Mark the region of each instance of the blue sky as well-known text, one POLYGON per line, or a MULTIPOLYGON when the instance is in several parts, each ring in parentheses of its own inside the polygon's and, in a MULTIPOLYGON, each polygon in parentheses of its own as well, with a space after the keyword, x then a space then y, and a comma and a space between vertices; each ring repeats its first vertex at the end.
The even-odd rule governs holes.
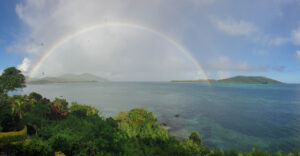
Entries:
POLYGON ((1 19, 0 30, 0 69, 3 69, 10 66, 15 66, 21 62, 22 62, 23 56, 19 55, 19 54, 7 52, 6 49, 9 45, 13 43, 15 39, 20 32, 22 28, 20 26, 22 22, 19 20, 17 15, 15 11, 16 3, 19 1, 11 0, 9 1, 1 1, 0 8, 0 21, 1 19))
MULTIPOLYGON (((219 79, 237 75, 259 75, 266 76, 286 82, 295 83, 300 83, 300 0, 244 0, 240 1, 230 0, 193 0, 181 1, 167 0, 162 2, 157 0, 138 2, 130 0, 118 0, 114 1, 96 0, 85 1, 81 0, 55 0, 51 1, 41 0, 1 0, 0 5, 0 71, 9 66, 17 66, 27 75, 35 65, 46 52, 65 36, 68 36, 88 27, 99 23, 124 23, 143 26, 160 33, 177 42, 188 50, 204 69, 209 78, 219 79)), ((34 73, 36 77, 42 72, 52 75, 67 73, 94 72, 98 75, 114 80, 157 80, 182 79, 199 79, 204 78, 202 72, 198 72, 191 64, 189 58, 183 59, 181 53, 174 46, 164 39, 155 37, 155 34, 130 28, 124 28, 121 24, 116 27, 98 29, 77 36, 62 45, 53 52, 34 73), (88 37, 94 43, 84 43, 88 37)))

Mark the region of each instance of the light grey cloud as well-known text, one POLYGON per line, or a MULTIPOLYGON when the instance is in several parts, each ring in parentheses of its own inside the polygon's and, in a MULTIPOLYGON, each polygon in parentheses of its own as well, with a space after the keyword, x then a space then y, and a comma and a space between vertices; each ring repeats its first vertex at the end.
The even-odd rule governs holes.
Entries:
MULTIPOLYGON (((197 57, 199 62, 204 62, 218 52, 208 53, 206 49, 201 47, 214 44, 215 31, 220 31, 233 36, 243 36, 252 37, 263 32, 259 26, 259 22, 239 16, 235 16, 237 12, 226 11, 234 1, 227 2, 215 0, 189 0, 185 1, 159 0, 144 1, 118 0, 109 1, 105 0, 90 0, 86 1, 80 0, 23 0, 16 7, 16 13, 29 29, 27 35, 20 37, 16 43, 9 47, 8 51, 24 51, 30 63, 27 71, 31 70, 47 52, 60 43, 64 39, 91 26, 102 24, 121 23, 139 25, 149 30, 144 30, 125 26, 105 27, 83 33, 65 42, 57 48, 47 57, 33 75, 38 76, 43 72, 49 75, 58 75, 64 73, 90 72, 114 80, 158 80, 203 78, 204 74, 199 69, 184 52, 176 47, 171 39, 184 46, 188 45, 187 49, 191 50, 193 55, 202 57, 197 57), (232 18, 219 18, 226 14, 232 18), (193 44, 189 41, 197 37, 193 44), (186 34, 193 34, 188 39, 186 34), (213 18, 209 18, 211 14, 216 16, 213 18), (159 35, 152 32, 162 33, 159 35), (212 27, 213 23, 216 28, 212 27)), ((215 70, 224 72, 233 71, 261 71, 263 67, 259 67, 245 61, 231 60, 220 55, 215 65, 208 63, 202 63, 206 71, 215 70)), ((282 45, 287 42, 284 38, 259 37, 258 43, 265 39, 263 43, 267 45, 282 45)), ((267 17, 271 16, 277 12, 270 8, 267 17)), ((272 67, 264 67, 270 69, 272 67)))
MULTIPOLYGON (((21 3, 16 6, 16 11, 21 20, 31 28, 28 36, 9 48, 16 51, 24 51, 29 55, 19 67, 22 71, 27 72, 31 70, 49 50, 54 49, 49 56, 44 59, 35 72, 33 72, 33 76, 39 76, 44 73, 48 76, 59 75, 65 73, 78 73, 89 72, 113 80, 160 80, 183 79, 205 78, 204 75, 197 66, 178 45, 181 41, 181 31, 174 31, 170 29, 169 24, 174 22, 179 16, 178 8, 165 8, 169 2, 154 0, 155 1, 134 2, 135 8, 131 7, 133 2, 129 0, 115 1, 93 0, 88 1, 76 0, 59 0, 51 1, 28 0, 21 3), (96 29, 84 32, 74 37, 70 37, 74 34, 94 25, 103 25, 96 29), (71 38, 62 44, 60 42, 68 37, 71 38), (171 37, 176 43, 170 41, 171 37), (116 26, 104 26, 112 24, 116 26), (138 26, 129 26, 131 25, 140 25, 138 26)), ((181 27, 178 24, 176 28, 181 27)), ((179 3, 176 7, 180 7, 179 3)))
POLYGON ((290 42, 290 38, 276 37, 274 38, 268 38, 268 44, 272 46, 272 45, 279 46, 287 43, 290 42))
POLYGON ((300 50, 297 50, 295 55, 298 60, 300 61, 300 50))
POLYGON ((231 36, 246 36, 254 41, 254 43, 257 43, 268 46, 280 46, 285 44, 291 41, 290 37, 272 36, 268 34, 267 34, 256 25, 253 23, 248 21, 242 20, 237 20, 231 17, 230 17, 223 19, 219 18, 215 16, 211 16, 211 21, 213 24, 218 30, 231 36))
POLYGON ((230 72, 226 71, 217 71, 217 78, 220 79, 225 79, 230 77, 231 76, 230 72))
POLYGON ((36 71, 34 76, 39 76, 39 74, 44 73, 47 75, 59 75, 66 72, 75 73, 87 72, 103 76, 111 80, 167 80, 179 78, 186 79, 190 77, 195 79, 198 70, 196 66, 187 58, 183 52, 178 49, 172 44, 165 39, 159 38, 151 33, 129 28, 120 27, 115 27, 101 28, 80 35, 70 40, 58 48, 45 59, 38 70, 36 71))
POLYGON ((207 63, 206 64, 206 68, 210 69, 226 71, 247 71, 251 69, 251 68, 246 61, 238 62, 233 62, 229 57, 225 56, 220 56, 211 60, 207 63))
POLYGON ((253 23, 241 20, 236 20, 232 18, 228 18, 224 20, 220 19, 216 17, 212 17, 211 20, 218 30, 233 36, 248 35, 252 34, 253 33, 258 31, 258 29, 253 23))
POLYGON ((203 5, 207 5, 215 3, 217 0, 192 0, 193 3, 197 5, 201 5, 202 6, 203 5))
POLYGON ((296 3, 300 4, 300 0, 272 0, 279 3, 287 4, 290 3, 296 3))
POLYGON ((220 56, 210 60, 205 64, 205 68, 208 69, 226 72, 224 71, 230 72, 228 71, 235 72, 245 72, 249 73, 254 72, 263 72, 272 71, 281 72, 285 70, 285 67, 283 66, 279 66, 261 65, 256 65, 250 64, 246 61, 234 61, 229 58, 230 57, 224 56, 220 56))
POLYGON ((37 27, 43 24, 43 23, 47 21, 47 16, 50 16, 52 12, 56 7, 55 7, 59 0, 53 0, 49 1, 45 0, 25 0, 27 1, 22 1, 18 4, 16 6, 16 12, 20 19, 21 19, 29 26, 35 28, 39 28, 37 27))
POLYGON ((298 28, 292 31, 292 39, 294 44, 296 45, 300 45, 300 25, 298 28))
POLYGON ((269 52, 265 50, 255 50, 254 49, 253 54, 260 55, 269 55, 269 52))

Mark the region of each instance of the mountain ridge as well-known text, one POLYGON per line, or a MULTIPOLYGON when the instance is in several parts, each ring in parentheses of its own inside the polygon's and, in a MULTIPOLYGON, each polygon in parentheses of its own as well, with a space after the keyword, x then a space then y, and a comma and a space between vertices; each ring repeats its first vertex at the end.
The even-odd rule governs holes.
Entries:
POLYGON ((236 84, 284 84, 284 83, 264 76, 246 76, 238 75, 240 76, 236 76, 229 78, 217 80, 213 79, 205 80, 173 80, 170 82, 195 82, 218 83, 236 84))
POLYGON ((79 74, 75 74, 67 73, 69 74, 64 74, 60 76, 56 77, 50 77, 36 78, 32 78, 28 80, 28 83, 35 84, 53 83, 69 83, 86 82, 104 82, 109 81, 101 77, 91 74, 87 73, 79 74))

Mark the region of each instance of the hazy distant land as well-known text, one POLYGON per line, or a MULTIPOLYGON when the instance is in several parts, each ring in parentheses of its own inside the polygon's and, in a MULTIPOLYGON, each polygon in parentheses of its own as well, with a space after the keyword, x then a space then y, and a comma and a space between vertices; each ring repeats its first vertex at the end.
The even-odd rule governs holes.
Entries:
POLYGON ((36 78, 32 78, 28 80, 28 83, 33 84, 39 84, 56 83, 70 83, 87 82, 104 82, 109 81, 105 79, 91 74, 86 73, 84 74, 78 74, 80 75, 74 74, 66 74, 56 77, 52 77, 36 78))
MULTIPOLYGON (((104 82, 108 81, 108 80, 98 76, 96 76, 92 74, 84 73, 86 74, 66 74, 56 77, 54 77, 32 78, 28 80, 28 83, 33 84, 39 84, 58 83, 69 83, 90 82, 104 82)), ((213 79, 205 80, 173 80, 170 82, 192 82, 214 83, 235 84, 284 84, 284 83, 273 79, 262 76, 236 76, 230 78, 217 80, 213 79)))
POLYGON ((204 82, 209 83, 207 82, 214 83, 220 83, 237 84, 283 84, 283 82, 282 82, 265 77, 261 76, 235 76, 230 78, 218 80, 211 79, 207 80, 173 80, 170 82, 204 82))

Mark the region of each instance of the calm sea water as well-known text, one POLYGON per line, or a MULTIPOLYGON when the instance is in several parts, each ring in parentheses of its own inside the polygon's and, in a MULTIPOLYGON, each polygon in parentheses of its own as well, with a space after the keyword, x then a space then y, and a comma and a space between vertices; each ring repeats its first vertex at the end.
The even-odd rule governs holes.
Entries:
POLYGON ((144 108, 154 113, 160 122, 165 122, 170 128, 170 134, 182 138, 186 137, 193 131, 198 131, 203 139, 204 144, 210 147, 216 147, 225 149, 250 150, 254 146, 273 151, 280 149, 283 151, 291 151, 296 148, 300 149, 300 85, 241 85, 215 84, 211 85, 198 83, 139 83, 117 82, 112 82, 108 83, 80 83, 58 84, 29 85, 24 90, 25 94, 34 91, 40 93, 44 96, 51 99, 58 97, 66 98, 70 102, 75 101, 82 104, 91 105, 102 111, 104 116, 115 116, 120 111, 127 111, 134 108, 144 108), (181 116, 175 117, 176 113, 181 116))

